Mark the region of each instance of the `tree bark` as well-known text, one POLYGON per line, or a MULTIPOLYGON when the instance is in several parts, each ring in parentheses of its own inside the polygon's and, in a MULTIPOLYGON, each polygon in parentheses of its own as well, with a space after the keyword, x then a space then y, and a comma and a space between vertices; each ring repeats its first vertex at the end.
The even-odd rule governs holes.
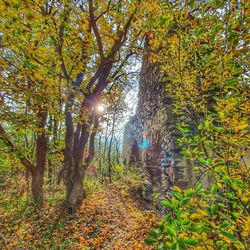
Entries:
POLYGON ((39 131, 37 132, 36 149, 36 167, 34 173, 32 173, 32 192, 34 200, 37 205, 38 208, 41 208, 43 205, 44 197, 43 190, 44 178, 44 174, 46 166, 47 154, 48 147, 47 146, 47 138, 45 130, 46 122, 48 114, 48 112, 46 111, 40 111, 38 114, 39 123, 38 124, 39 131))
POLYGON ((117 138, 116 141, 116 146, 115 144, 116 152, 116 163, 119 164, 120 164, 120 148, 119 150, 120 146, 120 143, 119 142, 120 138, 117 138))
MULTIPOLYGON (((65 168, 68 172, 68 176, 64 177, 64 182, 66 186, 66 205, 69 212, 74 212, 79 209, 81 205, 83 200, 86 196, 86 191, 84 190, 83 183, 85 171, 92 160, 94 156, 94 141, 95 137, 99 124, 99 117, 92 114, 90 119, 89 124, 84 124, 82 128, 81 143, 80 145, 78 140, 74 139, 74 144, 68 145, 72 148, 78 149, 74 151, 68 150, 65 156, 66 163, 65 168), (88 141, 89 141, 89 153, 87 157, 83 160, 83 153, 88 141), (90 136, 89 129, 93 119, 94 123, 91 134, 90 136)), ((77 132, 74 135, 79 136, 77 132)))
POLYGON ((68 209, 69 212, 74 212, 78 209, 79 209, 83 201, 83 200, 86 196, 86 192, 84 189, 83 185, 84 173, 84 169, 78 166, 77 169, 78 169, 77 173, 74 177, 74 178, 69 181, 66 186, 66 205, 68 209))
POLYGON ((33 174, 32 175, 32 179, 31 183, 32 195, 34 200, 37 207, 40 208, 43 206, 44 197, 43 190, 43 175, 37 171, 33 174))
POLYGON ((65 139, 64 165, 59 174, 59 182, 62 177, 66 188, 66 193, 65 204, 69 212, 73 212, 77 210, 80 206, 85 196, 85 192, 83 188, 84 169, 82 165, 83 162, 79 154, 79 138, 81 138, 81 142, 85 146, 88 140, 88 124, 78 124, 75 133, 74 130, 73 121, 71 108, 73 107, 73 103, 75 99, 76 93, 81 83, 83 78, 83 74, 79 74, 75 82, 72 83, 72 88, 70 91, 65 108, 65 124, 66 128, 65 139))

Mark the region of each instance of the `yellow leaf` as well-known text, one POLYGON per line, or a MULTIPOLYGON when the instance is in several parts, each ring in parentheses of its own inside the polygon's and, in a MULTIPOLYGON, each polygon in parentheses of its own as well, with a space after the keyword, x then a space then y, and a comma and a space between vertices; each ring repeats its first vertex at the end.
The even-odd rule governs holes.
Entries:
POLYGON ((181 192, 182 191, 178 186, 174 186, 173 189, 173 190, 177 192, 181 192))
POLYGON ((208 216, 208 213, 200 209, 198 209, 197 212, 193 213, 190 217, 192 219, 200 219, 204 217, 208 216))

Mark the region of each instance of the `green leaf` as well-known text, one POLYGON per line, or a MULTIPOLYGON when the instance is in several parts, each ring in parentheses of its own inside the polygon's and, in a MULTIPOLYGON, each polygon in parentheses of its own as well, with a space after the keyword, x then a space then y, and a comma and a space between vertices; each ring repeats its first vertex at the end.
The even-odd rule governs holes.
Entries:
POLYGON ((194 6, 194 4, 195 2, 196 1, 192 0, 188 2, 188 4, 192 9, 194 6))
POLYGON ((202 130, 203 129, 203 125, 201 124, 199 124, 198 127, 199 130, 202 130))
POLYGON ((213 204, 210 208, 211 214, 214 214, 218 209, 218 205, 217 204, 213 204))
POLYGON ((157 239, 159 236, 159 232, 157 232, 157 231, 152 229, 152 231, 151 229, 149 233, 153 238, 157 239))
POLYGON ((17 10, 20 8, 21 4, 20 3, 18 4, 14 4, 13 7, 17 10))
POLYGON ((234 242, 238 241, 238 239, 232 234, 225 231, 221 231, 221 233, 229 239, 234 242))
POLYGON ((198 232, 198 228, 195 226, 189 226, 188 229, 189 231, 194 232, 198 232))
POLYGON ((178 207, 180 203, 177 199, 173 198, 172 199, 172 203, 174 208, 178 208, 178 207))
POLYGON ((167 246, 167 249, 173 249, 171 247, 171 243, 170 242, 166 242, 165 245, 166 248, 167 246))
POLYGON ((189 225, 190 224, 190 220, 189 220, 186 219, 182 221, 182 224, 185 225, 189 225))
POLYGON ((180 202, 183 198, 182 194, 178 192, 175 192, 174 195, 180 202))
POLYGON ((181 202, 181 207, 182 207, 188 204, 191 198, 189 197, 184 198, 181 202))
POLYGON ((213 6, 217 8, 222 8, 224 5, 223 1, 217 0, 216 0, 212 2, 213 6))
POLYGON ((159 234, 163 234, 162 233, 164 230, 164 224, 161 224, 157 230, 155 231, 159 234))
POLYGON ((178 221, 182 219, 182 213, 178 210, 176 212, 175 210, 176 219, 177 217, 178 221))
POLYGON ((203 190, 202 184, 201 183, 197 183, 199 184, 196 184, 195 189, 198 193, 199 191, 203 190))
POLYGON ((216 132, 220 132, 224 130, 224 128, 223 127, 215 126, 214 128, 216 132))
POLYGON ((231 181, 231 179, 227 176, 223 176, 222 179, 224 183, 230 183, 231 181))
POLYGON ((225 228, 229 226, 230 224, 226 221, 224 221, 220 226, 220 228, 225 228))
POLYGON ((196 35, 199 36, 203 35, 205 33, 205 29, 206 28, 202 27, 198 29, 196 35))
POLYGON ((177 243, 176 242, 172 242, 171 244, 171 248, 169 248, 174 250, 178 248, 176 248, 177 243))
POLYGON ((228 194, 228 198, 231 200, 233 200, 235 198, 235 194, 233 192, 229 192, 228 194))
POLYGON ((185 195, 186 197, 190 197, 194 192, 194 190, 190 188, 185 191, 185 195))
POLYGON ((237 84, 239 80, 237 79, 239 78, 233 77, 228 79, 227 78, 226 82, 231 85, 237 84))
POLYGON ((192 238, 184 238, 183 241, 184 243, 189 245, 196 246, 198 243, 199 242, 192 238))
MULTIPOLYGON (((164 216, 164 221, 166 221, 166 222, 170 220, 171 216, 171 214, 168 214, 164 216)), ((160 226, 165 226, 163 224, 160 226)))
POLYGON ((198 232, 201 233, 205 232, 209 232, 212 230, 208 227, 204 226, 199 226, 197 229, 198 232))
POLYGON ((171 228, 172 227, 167 226, 167 230, 172 237, 176 237, 176 233, 177 235, 176 231, 171 228))
POLYGON ((144 242, 148 244, 152 244, 156 242, 156 240, 154 239, 149 238, 145 238, 144 241, 144 242))
POLYGON ((211 189, 212 194, 216 194, 217 192, 217 186, 215 185, 213 185, 211 189))
POLYGON ((173 209, 173 206, 166 200, 162 200, 161 203, 164 207, 171 209, 173 209))
POLYGON ((187 249, 184 243, 178 242, 177 243, 176 249, 182 250, 186 250, 187 249))
POLYGON ((208 165, 207 162, 207 160, 201 157, 198 157, 198 161, 202 164, 204 165, 208 165))
POLYGON ((207 119, 204 124, 206 129, 209 128, 210 124, 210 123, 207 119))

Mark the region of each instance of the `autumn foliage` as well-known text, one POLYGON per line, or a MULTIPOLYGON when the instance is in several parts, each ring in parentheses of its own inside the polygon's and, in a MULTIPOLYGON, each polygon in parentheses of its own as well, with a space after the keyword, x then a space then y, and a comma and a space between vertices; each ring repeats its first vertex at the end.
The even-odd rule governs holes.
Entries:
POLYGON ((249 41, 249 35, 247 25, 247 17, 249 13, 249 3, 245 1, 210 1, 206 2, 186 1, 183 5, 173 4, 169 1, 165 1, 159 9, 160 15, 148 21, 148 27, 154 34, 150 42, 152 51, 151 60, 160 63, 166 86, 166 93, 173 98, 175 114, 179 117, 179 123, 175 125, 182 135, 178 141, 183 150, 183 154, 192 161, 196 175, 196 182, 194 186, 184 191, 176 187, 170 192, 172 198, 161 201, 167 212, 158 229, 151 231, 151 238, 144 240, 149 243, 154 244, 157 249, 247 249, 249 245, 250 222, 249 211, 250 188, 249 169, 249 90, 249 55, 248 51, 249 41))
POLYGON ((27 248, 44 249, 206 249, 249 249, 250 222, 249 129, 250 108, 249 67, 249 2, 245 0, 174 1, 166 0, 67 0, 63 1, 51 0, 0 0, 0 43, 1 47, 0 126, 0 184, 1 192, 0 243, 7 249, 27 248), (166 95, 172 100, 174 112, 179 122, 175 125, 181 135, 178 140, 184 155, 192 163, 196 182, 187 191, 174 186, 162 202, 159 214, 145 210, 148 206, 128 188, 132 182, 141 187, 143 180, 138 178, 138 173, 133 174, 121 164, 120 148, 116 127, 123 119, 124 97, 132 82, 136 81, 131 72, 146 54, 160 69, 166 95), (103 131, 110 132, 112 139, 102 138, 103 131), (105 102, 105 111, 98 110, 98 104, 105 102), (98 141, 99 153, 95 154, 98 141), (102 128, 106 122, 106 130, 102 128))

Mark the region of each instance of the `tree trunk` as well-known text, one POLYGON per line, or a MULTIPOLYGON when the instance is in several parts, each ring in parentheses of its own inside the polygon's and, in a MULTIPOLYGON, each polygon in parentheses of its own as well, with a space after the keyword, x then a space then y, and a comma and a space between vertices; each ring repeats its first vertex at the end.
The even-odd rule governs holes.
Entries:
POLYGON ((114 134, 114 130, 116 118, 116 116, 114 112, 113 117, 111 132, 111 136, 109 144, 108 153, 108 167, 109 181, 111 184, 112 180, 112 168, 111 155, 111 151, 113 140, 114 134))
POLYGON ((116 152, 116 163, 119 164, 120 164, 120 149, 119 151, 120 145, 119 140, 121 138, 119 138, 117 139, 116 140, 116 146, 115 144, 116 152))
POLYGON ((51 159, 48 159, 48 182, 50 190, 52 190, 53 182, 53 167, 51 159))
POLYGON ((82 132, 81 139, 75 140, 75 144, 73 138, 74 136, 71 117, 69 116, 65 123, 68 125, 66 128, 66 146, 64 156, 64 166, 63 175, 64 183, 66 187, 66 197, 65 201, 67 209, 70 213, 74 212, 79 209, 86 194, 83 185, 83 181, 85 169, 83 165, 83 155, 84 149, 89 137, 88 126, 84 125, 82 127, 82 132), (81 140, 81 146, 79 141, 81 140))
POLYGON ((43 205, 44 198, 43 191, 43 175, 37 171, 36 173, 32 174, 32 181, 31 185, 32 193, 33 198, 38 208, 41 208, 43 205))
MULTIPOLYGON (((68 177, 72 178, 67 178, 65 182, 66 186, 66 205, 69 211, 70 212, 74 212, 79 209, 81 205, 83 200, 86 196, 86 193, 83 187, 84 173, 94 156, 94 141, 95 137, 99 124, 99 116, 93 117, 94 122, 91 134, 89 134, 88 129, 90 126, 83 125, 81 140, 82 144, 74 145, 74 148, 76 148, 76 153, 66 154, 67 163, 71 165, 65 168, 70 170, 68 177), (87 143, 89 138, 89 152, 87 157, 83 161, 83 153, 87 143)), ((66 151, 69 152, 71 151, 66 151)))
POLYGON ((38 126, 42 131, 37 132, 36 149, 36 166, 35 170, 32 174, 32 192, 34 200, 37 205, 38 208, 41 208, 43 205, 43 191, 44 175, 46 164, 48 147, 47 146, 47 137, 45 131, 45 127, 48 114, 48 112, 46 111, 40 111, 38 114, 39 120, 39 124, 38 126))
POLYGON ((83 200, 86 196, 86 191, 85 191, 83 186, 84 172, 83 168, 79 168, 78 166, 78 170, 73 178, 66 183, 66 206, 68 210, 70 213, 74 212, 79 209, 83 201, 83 200))

